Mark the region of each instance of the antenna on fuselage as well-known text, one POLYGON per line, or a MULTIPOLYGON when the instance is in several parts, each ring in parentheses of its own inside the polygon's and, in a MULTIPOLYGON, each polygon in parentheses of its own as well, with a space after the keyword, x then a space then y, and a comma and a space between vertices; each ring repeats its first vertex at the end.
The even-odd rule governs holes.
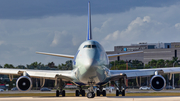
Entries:
POLYGON ((91 40, 92 38, 91 23, 91 17, 90 4, 90 0, 88 3, 88 29, 87 36, 87 40, 91 40))

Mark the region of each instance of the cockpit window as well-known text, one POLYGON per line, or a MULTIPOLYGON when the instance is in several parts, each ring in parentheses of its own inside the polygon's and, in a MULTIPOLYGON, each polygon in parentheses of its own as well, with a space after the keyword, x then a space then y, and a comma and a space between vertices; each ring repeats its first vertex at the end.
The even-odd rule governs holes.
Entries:
POLYGON ((92 45, 92 48, 96 48, 96 45, 92 45))
POLYGON ((96 48, 96 45, 86 45, 82 48, 96 48))
POLYGON ((91 48, 91 45, 85 45, 84 48, 91 48))

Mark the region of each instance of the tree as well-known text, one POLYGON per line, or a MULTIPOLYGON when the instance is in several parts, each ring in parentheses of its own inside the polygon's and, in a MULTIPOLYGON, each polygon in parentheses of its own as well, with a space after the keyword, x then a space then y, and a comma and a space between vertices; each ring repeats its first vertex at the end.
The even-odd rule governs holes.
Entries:
POLYGON ((27 68, 23 65, 19 65, 15 68, 21 69, 25 69, 27 68))
POLYGON ((161 67, 165 67, 165 63, 163 59, 159 59, 161 60, 157 60, 156 67, 159 68, 161 67))
POLYGON ((155 69, 157 62, 157 61, 153 59, 150 61, 150 66, 154 67, 155 69))
POLYGON ((178 80, 178 86, 180 86, 180 80, 178 80))
POLYGON ((48 66, 51 68, 54 68, 55 66, 54 62, 50 62, 49 64, 48 62, 48 66))
POLYGON ((149 64, 149 63, 144 65, 146 66, 144 67, 145 69, 152 68, 149 64))
POLYGON ((27 65, 27 68, 34 69, 38 69, 42 66, 43 66, 45 65, 40 63, 42 62, 37 63, 39 62, 34 62, 29 65, 27 65))
POLYGON ((170 66, 170 61, 169 60, 165 60, 165 66, 168 67, 170 66))
POLYGON ((62 67, 59 63, 58 68, 60 70, 62 70, 62 67))
POLYGON ((27 63, 26 67, 27 65, 27 69, 34 69, 34 66, 32 65, 28 65, 27 63))
POLYGON ((11 64, 6 64, 5 63, 4 68, 13 68, 15 67, 11 64))
POLYGON ((34 62, 29 65, 32 66, 35 68, 37 68, 38 64, 38 62, 34 62))
POLYGON ((177 61, 178 57, 172 57, 173 62, 174 61, 177 61))
POLYGON ((66 67, 69 69, 67 70, 72 70, 73 69, 72 64, 72 60, 68 60, 70 61, 66 61, 66 67))
POLYGON ((132 68, 141 69, 145 68, 144 67, 144 65, 142 61, 136 60, 132 60, 132 61, 131 65, 132 63, 132 68))

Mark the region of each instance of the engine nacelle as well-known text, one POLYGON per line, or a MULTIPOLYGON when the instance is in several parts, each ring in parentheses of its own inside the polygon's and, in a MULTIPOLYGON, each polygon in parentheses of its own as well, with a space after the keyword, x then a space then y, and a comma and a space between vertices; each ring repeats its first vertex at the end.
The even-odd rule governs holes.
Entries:
POLYGON ((151 85, 151 88, 156 91, 160 91, 161 90, 165 87, 166 83, 166 81, 163 76, 160 75, 156 75, 152 77, 150 81, 151 85))
POLYGON ((19 91, 29 91, 32 87, 32 82, 30 78, 26 76, 22 76, 18 78, 16 82, 16 87, 17 87, 19 91))

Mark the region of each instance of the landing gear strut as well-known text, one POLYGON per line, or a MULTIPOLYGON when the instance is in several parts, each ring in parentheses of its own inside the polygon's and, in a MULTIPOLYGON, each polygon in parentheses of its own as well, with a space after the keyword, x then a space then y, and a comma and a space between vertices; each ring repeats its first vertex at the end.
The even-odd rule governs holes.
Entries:
POLYGON ((83 95, 81 96, 85 96, 85 91, 84 89, 83 91, 81 86, 78 86, 79 90, 76 90, 75 94, 76 92, 76 96, 83 95))
POLYGON ((64 88, 62 79, 59 79, 59 85, 58 83, 59 87, 60 90, 56 90, 56 97, 59 97, 59 95, 62 95, 62 97, 65 97, 65 90, 62 89, 64 88))
POLYGON ((101 86, 100 85, 99 90, 96 91, 96 95, 99 96, 102 94, 104 96, 106 96, 106 90, 103 90, 103 87, 101 86))
MULTIPOLYGON (((125 83, 125 79, 123 78, 121 79, 119 79, 119 85, 118 86, 116 85, 118 88, 116 91, 116 96, 120 96, 118 95, 122 94, 120 95, 125 96, 125 87, 126 89, 125 83)), ((115 82, 115 84, 116 84, 116 83, 115 82)))

